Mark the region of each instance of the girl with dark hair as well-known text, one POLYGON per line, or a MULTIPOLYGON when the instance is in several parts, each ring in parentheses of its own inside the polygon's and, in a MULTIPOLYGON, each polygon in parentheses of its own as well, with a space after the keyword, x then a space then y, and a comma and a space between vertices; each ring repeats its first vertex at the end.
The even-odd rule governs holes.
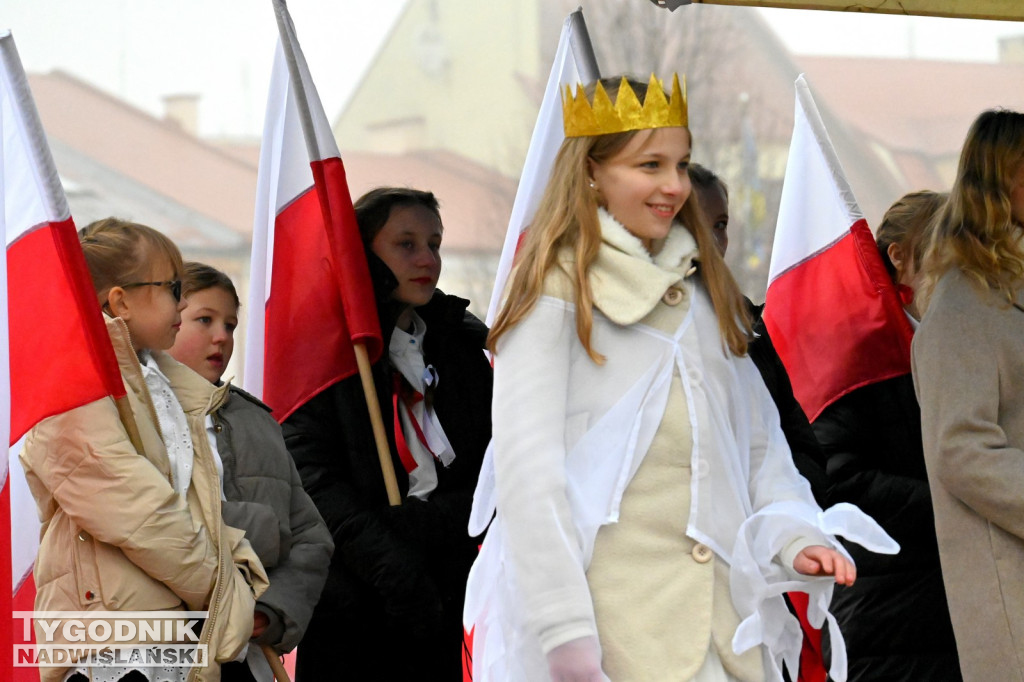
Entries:
POLYGON ((467 311, 468 301, 438 291, 443 230, 436 198, 429 192, 399 188, 378 188, 356 200, 355 210, 377 295, 377 307, 388 353, 372 369, 403 502, 390 508, 359 376, 336 383, 299 408, 283 425, 286 441, 305 486, 333 535, 335 550, 324 591, 298 653, 297 680, 461 680, 462 608, 467 575, 480 541, 466 534, 472 495, 490 435, 491 368, 483 351, 488 329, 467 311))
MULTIPOLYGON (((333 547, 329 532, 302 485, 293 462, 285 446, 280 429, 267 406, 253 396, 229 384, 225 402, 205 420, 206 432, 223 464, 223 517, 229 525, 243 530, 267 572, 270 585, 255 605, 253 638, 246 660, 225 664, 221 671, 221 682, 271 682, 273 675, 261 646, 268 646, 278 655, 291 651, 301 640, 326 579, 327 568, 333 547)), ((221 379, 232 357, 240 303, 232 280, 224 273, 204 263, 187 262, 182 277, 182 297, 186 303, 181 328, 169 353, 215 386, 226 386, 221 379)))

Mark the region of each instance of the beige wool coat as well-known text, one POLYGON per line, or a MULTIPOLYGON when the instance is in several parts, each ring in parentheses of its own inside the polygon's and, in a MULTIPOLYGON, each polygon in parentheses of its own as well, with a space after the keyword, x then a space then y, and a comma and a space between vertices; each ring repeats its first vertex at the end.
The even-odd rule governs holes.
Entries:
POLYGON ((941 277, 913 342, 913 375, 921 408, 924 450, 943 574, 964 682, 1019 682, 1024 680, 1024 308, 1024 291, 1018 292, 1017 305, 1010 306, 993 291, 985 291, 956 269, 941 277))
MULTIPOLYGON (((248 641, 252 631, 255 598, 267 588, 266 573, 242 532, 225 524, 221 516, 221 486, 204 425, 205 416, 222 404, 227 387, 218 388, 163 352, 152 353, 184 409, 195 454, 191 485, 184 499, 171 486, 171 469, 148 389, 123 320, 105 318, 141 441, 142 453, 130 443, 112 398, 106 397, 41 421, 28 433, 20 456, 42 523, 40 545, 34 569, 37 611, 105 612, 110 611, 208 611, 199 642, 208 646, 209 659, 219 662, 232 660, 248 641)), ((213 682, 220 679, 219 665, 191 669, 190 680, 213 682)), ((41 668, 41 682, 57 682, 65 677, 67 665, 41 668)), ((36 621, 36 641, 66 646, 59 633, 48 640, 36 621)), ((103 646, 88 640, 74 643, 75 647, 103 646)))

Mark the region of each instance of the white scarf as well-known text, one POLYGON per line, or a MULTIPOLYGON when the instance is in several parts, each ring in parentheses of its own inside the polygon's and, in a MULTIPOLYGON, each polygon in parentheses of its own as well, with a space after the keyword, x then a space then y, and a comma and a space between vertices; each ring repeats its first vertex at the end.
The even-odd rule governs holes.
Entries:
POLYGON ((168 379, 159 368, 155 358, 146 350, 140 354, 142 373, 152 401, 169 461, 172 475, 172 487, 184 498, 191 483, 191 477, 194 464, 194 452, 190 432, 183 409, 172 389, 168 379))
MULTIPOLYGON (((425 400, 419 400, 410 407, 398 402, 403 432, 409 450, 418 466, 409 475, 409 495, 425 500, 437 485, 437 473, 433 461, 435 455, 446 468, 456 457, 432 406, 428 407, 425 400), (412 420, 419 425, 427 444, 421 442, 412 420)), ((439 379, 433 366, 425 366, 422 346, 427 324, 413 311, 412 318, 412 334, 396 327, 391 338, 389 349, 391 363, 417 393, 424 395, 428 386, 436 385, 439 379)))

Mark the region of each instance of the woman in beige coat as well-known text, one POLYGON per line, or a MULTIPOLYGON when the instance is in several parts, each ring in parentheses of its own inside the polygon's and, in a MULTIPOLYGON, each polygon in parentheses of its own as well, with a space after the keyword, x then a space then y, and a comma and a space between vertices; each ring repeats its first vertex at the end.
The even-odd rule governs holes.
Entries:
POLYGON ((913 342, 913 375, 922 412, 923 443, 944 580, 964 682, 1018 682, 1024 679, 1024 306, 1024 249, 1021 242, 1024 222, 1024 114, 1000 110, 983 112, 972 125, 964 145, 949 202, 937 217, 925 261, 923 294, 926 311, 913 342))

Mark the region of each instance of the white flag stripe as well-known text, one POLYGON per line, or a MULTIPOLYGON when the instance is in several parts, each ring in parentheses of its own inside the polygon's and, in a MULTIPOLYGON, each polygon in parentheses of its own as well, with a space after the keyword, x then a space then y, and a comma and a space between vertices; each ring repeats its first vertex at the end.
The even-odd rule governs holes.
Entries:
POLYGON ((265 344, 265 307, 271 292, 273 253, 276 216, 289 203, 313 186, 313 177, 300 127, 291 123, 299 116, 282 44, 279 39, 276 48, 268 96, 258 173, 250 270, 249 312, 246 329, 246 354, 243 387, 258 398, 263 398, 263 371, 265 344))
POLYGON ((281 187, 281 166, 282 148, 295 142, 285 140, 287 109, 291 99, 287 94, 289 79, 280 40, 276 47, 268 98, 259 162, 251 253, 249 291, 243 388, 258 398, 263 398, 263 372, 265 341, 265 309, 270 290, 275 221, 282 195, 294 197, 313 183, 307 161, 304 173, 292 168, 284 175, 292 185, 288 187, 281 187))
POLYGON ((272 285, 273 250, 276 218, 290 203, 314 186, 314 181, 310 164, 314 161, 340 157, 340 153, 296 37, 294 28, 284 3, 275 1, 274 6, 278 17, 279 37, 273 63, 260 155, 252 243, 243 387, 258 398, 263 398, 265 338, 265 311, 272 285), (307 144, 304 127, 312 133, 312 142, 307 144))
MULTIPOLYGON (((0 199, 0 226, 7 246, 37 227, 70 219, 70 212, 13 37, 8 30, 0 33, 0 199)), ((18 458, 24 438, 9 449, 7 458, 0 458, 0 483, 7 481, 10 487, 12 586, 15 593, 31 572, 38 550, 40 525, 35 504, 18 458)), ((7 258, 0 260, 0 442, 9 442, 11 401, 10 389, 7 258)))
POLYGON ((805 79, 802 74, 796 81, 796 100, 793 135, 784 180, 769 274, 769 285, 780 275, 824 249, 846 234, 854 223, 863 217, 822 122, 805 79))
POLYGON ((499 263, 495 282, 485 322, 490 326, 498 313, 520 236, 533 219, 548 180, 555 157, 564 137, 562 109, 562 92, 566 84, 574 87, 580 80, 580 69, 573 51, 573 15, 565 19, 554 59, 520 179, 499 263))
MULTIPOLYGON (((36 512, 36 505, 18 456, 26 437, 22 438, 10 448, 10 470, 9 483, 10 487, 12 562, 12 579, 14 591, 18 590, 31 573, 38 551, 41 525, 36 512)), ((6 340, 6 328, 3 336, 6 340)), ((8 437, 5 429, 4 437, 8 437)))
POLYGON ((271 220, 296 198, 313 186, 313 177, 301 127, 296 123, 300 116, 296 95, 288 69, 284 48, 280 41, 276 49, 267 106, 267 113, 263 143, 261 147, 260 172, 266 167, 269 171, 267 179, 271 184, 268 189, 273 189, 274 202, 271 220), (271 136, 268 141, 268 131, 271 136))
POLYGON ((27 82, 11 33, 5 30, 0 35, 0 69, 2 73, 0 100, 2 100, 4 164, 7 170, 4 185, 4 205, 6 242, 7 246, 28 231, 45 223, 66 220, 70 213, 27 82), (9 172, 14 168, 19 170, 15 173, 9 172))
MULTIPOLYGON (((15 226, 17 219, 14 214, 8 220, 8 212, 14 209, 13 197, 9 197, 7 188, 15 184, 12 162, 8 162, 9 157, 25 156, 14 151, 21 138, 9 130, 16 127, 16 117, 13 107, 13 94, 7 50, 9 42, 13 48, 13 39, 8 31, 0 37, 0 113, 0 197, 4 203, 0 210, 0 229, 6 240, 8 222, 15 226)), ((0 442, 9 443, 11 407, 9 360, 9 341, 7 311, 7 257, 0 259, 0 442)), ((8 480, 9 459, 14 454, 10 450, 7 457, 0 457, 0 489, 8 480)), ((39 201, 35 206, 42 216, 42 205, 39 201)))
POLYGON ((301 105, 295 110, 302 124, 299 129, 305 131, 303 144, 308 148, 307 162, 332 158, 340 158, 340 153, 332 131, 298 42, 293 22, 283 0, 275 0, 274 4, 277 17, 281 44, 284 50, 284 57, 291 74, 291 82, 289 102, 289 114, 294 103, 301 105))

